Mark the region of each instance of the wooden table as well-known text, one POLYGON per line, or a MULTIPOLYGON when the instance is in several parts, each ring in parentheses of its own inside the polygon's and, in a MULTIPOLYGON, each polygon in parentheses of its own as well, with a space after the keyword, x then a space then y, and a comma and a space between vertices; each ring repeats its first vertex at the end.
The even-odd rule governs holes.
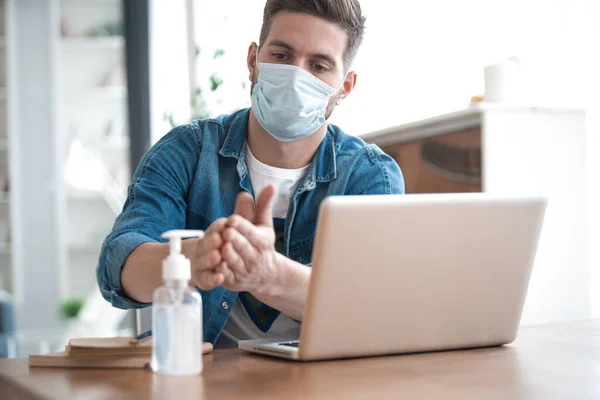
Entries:
POLYGON ((0 399, 147 399, 151 398, 184 399, 275 398, 295 399, 318 398, 328 399, 387 398, 426 399, 431 398, 456 399, 600 399, 600 319, 578 322, 535 326, 522 328, 515 343, 508 346, 484 349, 371 358, 352 360, 301 363, 245 354, 235 350, 219 350, 205 357, 205 371, 198 377, 175 378, 156 375, 146 370, 87 370, 36 368, 28 369, 27 360, 0 360, 0 399))

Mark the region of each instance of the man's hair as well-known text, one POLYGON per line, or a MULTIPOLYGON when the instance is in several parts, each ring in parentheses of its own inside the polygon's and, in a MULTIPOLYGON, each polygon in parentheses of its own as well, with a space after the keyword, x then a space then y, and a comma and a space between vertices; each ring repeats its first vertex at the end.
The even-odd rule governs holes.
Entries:
POLYGON ((260 36, 260 46, 262 47, 269 33, 273 19, 278 12, 282 11, 304 13, 329 21, 338 25, 347 33, 347 42, 343 57, 344 65, 345 70, 349 68, 363 39, 366 19, 362 13, 360 5, 358 0, 267 0, 264 10, 262 26, 260 36))

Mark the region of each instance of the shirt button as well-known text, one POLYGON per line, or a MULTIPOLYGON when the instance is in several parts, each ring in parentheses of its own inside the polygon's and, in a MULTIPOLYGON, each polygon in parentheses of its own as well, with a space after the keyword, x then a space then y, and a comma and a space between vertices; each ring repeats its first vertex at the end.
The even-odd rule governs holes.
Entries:
POLYGON ((222 302, 221 306, 222 308, 222 309, 226 310, 230 307, 229 306, 227 302, 222 302))

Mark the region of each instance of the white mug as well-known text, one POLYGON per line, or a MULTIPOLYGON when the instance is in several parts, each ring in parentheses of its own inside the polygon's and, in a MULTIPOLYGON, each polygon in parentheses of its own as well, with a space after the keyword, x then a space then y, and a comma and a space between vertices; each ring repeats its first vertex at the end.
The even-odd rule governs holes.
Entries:
POLYGON ((486 66, 484 70, 485 92, 484 97, 485 101, 496 102, 515 102, 519 100, 522 93, 521 89, 522 83, 521 65, 519 58, 515 57, 510 58, 498 63, 486 66))

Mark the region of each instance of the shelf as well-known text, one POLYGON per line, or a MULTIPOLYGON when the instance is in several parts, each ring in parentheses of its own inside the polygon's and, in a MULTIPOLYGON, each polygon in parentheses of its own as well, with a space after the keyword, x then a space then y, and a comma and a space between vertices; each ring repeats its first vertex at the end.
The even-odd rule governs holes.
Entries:
POLYGON ((77 36, 71 37, 61 37, 61 44, 64 49, 95 50, 99 48, 108 49, 119 49, 123 48, 124 42, 123 36, 99 36, 95 37, 77 36))
POLYGON ((521 112, 528 112, 554 114, 579 115, 580 116, 586 114, 583 109, 575 107, 563 107, 555 105, 536 105, 482 102, 470 106, 460 110, 384 129, 377 131, 359 135, 364 141, 375 144, 381 147, 425 139, 444 134, 480 127, 482 123, 484 113, 490 111, 506 111, 511 110, 521 112))

